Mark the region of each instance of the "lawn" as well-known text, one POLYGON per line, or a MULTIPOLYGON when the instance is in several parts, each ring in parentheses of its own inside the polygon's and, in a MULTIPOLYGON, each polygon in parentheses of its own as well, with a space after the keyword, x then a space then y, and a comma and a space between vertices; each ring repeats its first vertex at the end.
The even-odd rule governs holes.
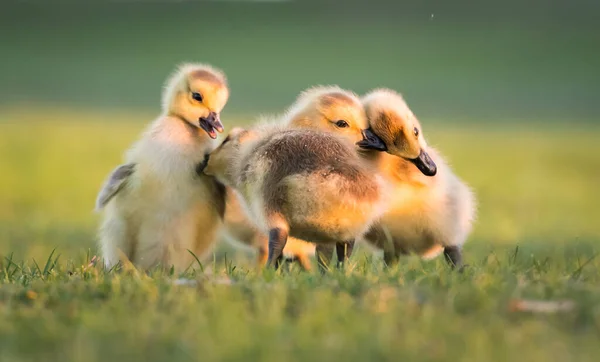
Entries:
MULTIPOLYGON (((426 138, 444 153, 460 176, 474 188, 479 200, 478 221, 464 253, 470 267, 461 274, 451 272, 441 259, 425 263, 414 257, 405 258, 397 268, 385 270, 379 258, 363 250, 356 253, 347 269, 323 275, 304 273, 293 266, 289 272, 255 271, 251 255, 220 244, 213 261, 188 271, 186 277, 198 281, 193 285, 176 285, 177 277, 156 270, 147 275, 130 268, 119 272, 107 272, 90 261, 96 253, 95 231, 99 217, 92 212, 95 195, 106 174, 121 161, 121 155, 153 115, 141 112, 118 113, 49 109, 39 112, 7 109, 0 114, 0 337, 0 361, 238 361, 387 360, 538 361, 559 360, 596 361, 600 351, 600 243, 598 182, 600 178, 600 128, 589 123, 555 123, 498 119, 494 122, 423 120, 426 138), (574 310, 549 314, 516 312, 510 308, 512 299, 574 300, 574 310)), ((237 122, 223 119, 229 127, 237 122)))

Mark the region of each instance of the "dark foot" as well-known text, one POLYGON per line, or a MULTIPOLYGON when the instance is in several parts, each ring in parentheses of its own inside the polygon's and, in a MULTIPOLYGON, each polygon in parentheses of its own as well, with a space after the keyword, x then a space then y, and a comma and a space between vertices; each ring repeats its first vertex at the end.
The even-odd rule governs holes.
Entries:
POLYGON ((268 266, 273 266, 277 269, 280 265, 283 258, 283 250, 286 244, 288 236, 288 232, 284 230, 278 228, 270 229, 269 236, 269 253, 267 263, 268 266))
POLYGON ((399 258, 399 256, 393 251, 384 251, 383 256, 385 264, 388 267, 392 267, 398 264, 399 258))
POLYGON ((329 265, 333 256, 334 246, 330 244, 317 244, 316 249, 316 253, 318 264, 319 269, 322 274, 329 270, 329 265))
POLYGON ((445 259, 447 262, 453 269, 458 268, 461 272, 463 267, 462 255, 462 251, 460 247, 456 246, 448 246, 444 248, 444 253, 445 259))
POLYGON ((336 243, 336 252, 338 259, 338 268, 343 267, 344 263, 349 259, 353 251, 354 244, 354 240, 348 242, 336 243))

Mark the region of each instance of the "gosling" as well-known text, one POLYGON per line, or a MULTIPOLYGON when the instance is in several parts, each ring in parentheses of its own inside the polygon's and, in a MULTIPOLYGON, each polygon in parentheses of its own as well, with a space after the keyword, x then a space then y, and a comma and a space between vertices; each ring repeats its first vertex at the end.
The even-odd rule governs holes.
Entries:
POLYGON ((99 193, 96 204, 96 210, 105 210, 99 232, 99 242, 106 268, 113 268, 124 256, 139 268, 148 269, 159 264, 180 271, 190 266, 194 259, 189 250, 199 258, 203 258, 211 247, 221 224, 225 205, 225 189, 215 179, 197 171, 205 160, 205 155, 216 146, 214 139, 224 129, 219 116, 229 97, 229 90, 225 76, 220 70, 204 64, 184 64, 178 68, 168 80, 162 96, 162 113, 126 154, 126 163, 116 168, 108 178, 99 193))
MULTIPOLYGON (((352 143, 356 143, 362 139, 362 131, 368 127, 366 116, 360 100, 356 94, 336 86, 318 86, 303 91, 280 119, 279 123, 284 126, 322 131, 335 133, 346 138, 352 143)), ((227 202, 223 232, 224 238, 237 246, 238 242, 243 246, 250 246, 258 249, 258 265, 263 266, 267 263, 268 237, 259 231, 246 216, 235 192, 227 192, 227 202)), ((290 237, 284 250, 284 255, 296 259, 305 271, 312 268, 310 258, 315 252, 314 244, 290 237)))
POLYGON ((415 253, 428 260, 443 253, 448 263, 454 267, 462 267, 462 246, 470 233, 475 215, 475 198, 469 187, 454 174, 437 151, 427 145, 419 122, 401 96, 390 89, 378 89, 369 93, 362 98, 372 132, 380 138, 380 144, 376 139, 358 144, 367 150, 363 156, 372 162, 391 184, 390 206, 377 225, 366 234, 364 239, 370 244, 384 251, 384 259, 388 265, 396 263, 400 255, 415 253))
MULTIPOLYGON (((204 172, 235 190, 241 198, 246 212, 261 233, 269 234, 268 265, 279 266, 288 236, 323 244, 334 244, 340 265, 351 255, 355 239, 361 236, 385 210, 384 182, 359 157, 353 145, 336 135, 312 130, 293 129, 279 125, 262 125, 249 130, 235 128, 218 148, 211 153, 204 172)), ((318 255, 321 270, 328 268, 321 260, 328 258, 318 255)))

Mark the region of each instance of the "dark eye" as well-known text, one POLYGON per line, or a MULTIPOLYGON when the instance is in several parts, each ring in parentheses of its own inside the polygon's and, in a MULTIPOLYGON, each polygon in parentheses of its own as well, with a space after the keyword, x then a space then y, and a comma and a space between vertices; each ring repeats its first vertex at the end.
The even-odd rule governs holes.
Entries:
POLYGON ((349 125, 346 121, 342 120, 339 120, 335 122, 336 126, 340 128, 345 128, 349 127, 349 125))
POLYGON ((192 98, 197 101, 200 102, 202 102, 203 99, 201 94, 196 92, 193 92, 192 94, 192 98))
POLYGON ((419 129, 415 127, 414 130, 414 134, 417 138, 419 135, 419 129))

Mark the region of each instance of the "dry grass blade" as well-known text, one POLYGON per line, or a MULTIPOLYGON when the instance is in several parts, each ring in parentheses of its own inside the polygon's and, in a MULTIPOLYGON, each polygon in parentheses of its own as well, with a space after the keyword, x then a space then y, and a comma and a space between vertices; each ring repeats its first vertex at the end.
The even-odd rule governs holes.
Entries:
POLYGON ((570 300, 556 301, 527 300, 523 299, 515 299, 510 301, 509 306, 509 310, 512 312, 522 312, 543 313, 547 313, 568 312, 573 310, 576 306, 575 302, 570 300))

